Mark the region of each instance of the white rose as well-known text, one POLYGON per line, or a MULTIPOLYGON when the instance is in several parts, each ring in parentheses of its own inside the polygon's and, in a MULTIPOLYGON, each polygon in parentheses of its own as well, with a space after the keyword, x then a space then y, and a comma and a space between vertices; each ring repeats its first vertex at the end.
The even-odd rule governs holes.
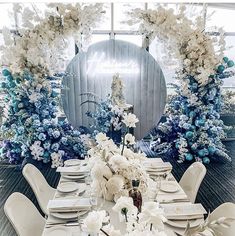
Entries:
POLYGON ((136 117, 137 116, 131 113, 127 114, 124 114, 122 122, 128 127, 130 128, 131 127, 136 127, 135 123, 136 124, 138 121, 139 123, 139 119, 136 117))
POLYGON ((108 136, 107 138, 106 134, 102 133, 98 133, 95 138, 98 144, 100 144, 108 140, 108 136))

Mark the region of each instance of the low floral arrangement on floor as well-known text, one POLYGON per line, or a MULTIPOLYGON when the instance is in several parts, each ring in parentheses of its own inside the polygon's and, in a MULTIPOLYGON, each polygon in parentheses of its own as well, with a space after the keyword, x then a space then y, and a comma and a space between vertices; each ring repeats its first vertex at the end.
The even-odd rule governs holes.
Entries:
POLYGON ((113 208, 113 210, 119 214, 122 218, 126 219, 126 233, 124 234, 114 228, 109 222, 109 218, 105 211, 94 211, 90 212, 83 222, 83 230, 91 235, 96 234, 108 236, 122 236, 120 235, 129 236, 140 236, 144 235, 153 236, 168 236, 164 231, 164 224, 163 224, 166 220, 163 209, 159 207, 159 204, 154 202, 146 202, 143 206, 142 212, 139 214, 137 209, 133 204, 132 198, 126 197, 120 197, 117 202, 113 208))
POLYGON ((91 125, 91 129, 95 131, 97 134, 98 132, 109 133, 111 130, 119 132, 122 128, 122 124, 121 120, 124 114, 124 109, 113 104, 109 96, 105 100, 101 100, 95 103, 96 107, 94 112, 89 111, 86 113, 89 118, 91 118, 92 123, 91 125))
POLYGON ((122 121, 123 116, 128 112, 130 112, 131 105, 126 104, 123 92, 124 85, 119 75, 120 74, 114 74, 111 86, 111 95, 109 95, 103 100, 102 100, 92 93, 85 93, 80 95, 85 96, 89 98, 83 102, 82 101, 82 105, 86 103, 92 103, 96 105, 94 111, 87 111, 86 114, 90 120, 90 132, 95 136, 99 132, 105 133, 109 137, 113 139, 115 143, 121 143, 121 137, 122 133, 125 128, 122 121))
POLYGON ((139 188, 142 193, 146 192, 149 178, 145 170, 142 168, 141 163, 146 157, 144 153, 133 153, 132 148, 135 143, 135 137, 129 133, 129 128, 134 127, 138 120, 134 114, 129 113, 124 115, 122 122, 126 127, 126 131, 123 136, 121 145, 117 146, 113 141, 113 140, 107 137, 106 134, 102 133, 97 134, 95 138, 95 142, 88 152, 88 154, 90 157, 89 161, 89 165, 91 169, 92 185, 97 195, 102 196, 106 199, 111 201, 116 200, 121 196, 128 196, 128 191, 131 187, 132 180, 140 180, 139 188))

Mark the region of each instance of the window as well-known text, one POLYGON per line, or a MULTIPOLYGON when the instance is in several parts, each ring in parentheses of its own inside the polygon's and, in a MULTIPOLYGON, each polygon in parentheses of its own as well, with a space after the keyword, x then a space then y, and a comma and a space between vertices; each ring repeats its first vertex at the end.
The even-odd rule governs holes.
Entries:
MULTIPOLYGON (((170 4, 148 3, 133 3, 124 2, 120 3, 104 3, 104 8, 106 12, 101 22, 99 22, 95 28, 91 40, 91 44, 112 38, 127 41, 142 47, 143 36, 138 34, 138 25, 130 26, 124 23, 128 18, 125 12, 130 12, 130 10, 137 8, 146 9, 155 9, 160 5, 169 9, 170 8, 174 9, 174 11, 178 11, 180 4, 170 4)), ((208 30, 213 26, 223 27, 227 34, 226 40, 227 44, 227 48, 225 55, 234 60, 235 60, 235 3, 211 3, 207 4, 207 9, 203 13, 203 4, 199 3, 197 4, 186 4, 186 13, 189 18, 193 20, 198 16, 205 17, 206 15, 206 30, 208 30)), ((177 62, 171 59, 166 57, 166 53, 162 44, 155 39, 151 44, 149 48, 149 51, 158 62, 162 68, 167 83, 176 81, 174 79, 175 70, 177 67, 177 62)), ((14 14, 13 9, 13 3, 0 3, 0 14, 1 18, 0 25, 0 46, 3 42, 1 30, 5 25, 12 30, 16 29, 16 25, 21 25, 21 20, 19 16, 14 14)), ((27 3, 22 4, 28 7, 40 16, 42 15, 46 7, 45 3, 35 3, 33 4, 27 3)), ((235 89, 235 78, 224 79, 224 88, 231 87, 235 89)), ((74 41, 70 40, 69 59, 74 55, 74 41)))
POLYGON ((127 34, 123 35, 120 34, 118 35, 119 34, 115 35, 115 39, 126 41, 131 43, 135 44, 140 47, 142 46, 142 35, 125 35, 127 34))
POLYGON ((212 7, 208 6, 207 13, 207 17, 206 26, 209 27, 207 28, 216 26, 217 27, 223 27, 223 29, 227 32, 235 32, 235 23, 234 25, 235 20, 235 4, 231 4, 234 6, 234 8, 233 10, 220 8, 218 7, 212 7))
POLYGON ((11 29, 14 29, 15 27, 15 19, 13 11, 13 4, 7 3, 0 3, 0 14, 1 18, 0 23, 0 29, 4 28, 2 27, 7 27, 11 29))

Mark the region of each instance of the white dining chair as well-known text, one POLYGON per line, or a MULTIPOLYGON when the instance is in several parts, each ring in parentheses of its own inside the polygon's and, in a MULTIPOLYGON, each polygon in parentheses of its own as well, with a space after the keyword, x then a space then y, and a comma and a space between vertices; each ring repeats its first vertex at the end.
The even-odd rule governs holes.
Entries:
POLYGON ((26 164, 23 169, 23 171, 22 171, 25 178, 31 187, 36 197, 41 209, 45 215, 48 215, 47 205, 49 201, 50 200, 54 198, 55 192, 56 190, 49 185, 46 180, 42 174, 34 165, 30 164, 26 164))
POLYGON ((188 197, 192 203, 194 203, 200 186, 202 181, 204 178, 206 174, 206 170, 205 166, 201 163, 200 162, 196 162, 190 165, 190 166, 185 172, 181 178, 179 183, 188 197))
MULTIPOLYGON (((213 211, 210 216, 210 222, 217 220, 222 217, 230 218, 234 218, 235 220, 235 204, 230 202, 228 202, 222 204, 213 211)), ((235 222, 232 222, 230 227, 229 228, 221 227, 223 226, 218 226, 218 230, 217 228, 216 230, 218 234, 218 235, 229 236, 235 236, 235 222)))
POLYGON ((34 205, 27 197, 22 194, 18 192, 14 192, 16 193, 11 194, 6 201, 4 207, 4 211, 7 217, 11 223, 16 232, 18 236, 40 236, 42 235, 45 224, 45 220, 34 205))

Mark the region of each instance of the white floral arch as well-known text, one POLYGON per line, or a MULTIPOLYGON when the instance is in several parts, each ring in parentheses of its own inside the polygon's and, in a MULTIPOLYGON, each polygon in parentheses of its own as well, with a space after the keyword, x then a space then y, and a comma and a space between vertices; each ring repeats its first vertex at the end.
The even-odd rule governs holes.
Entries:
POLYGON ((48 9, 46 10, 44 18, 40 18, 37 14, 28 8, 22 9, 21 5, 17 4, 13 7, 17 13, 22 14, 23 26, 13 37, 9 29, 5 28, 3 29, 3 33, 5 45, 1 48, 3 53, 1 60, 1 65, 7 67, 14 74, 21 73, 26 69, 28 70, 36 77, 43 80, 46 76, 50 76, 59 71, 64 60, 64 52, 67 47, 67 38, 72 36, 79 47, 81 40, 81 34, 83 37, 83 41, 88 41, 93 27, 100 21, 104 12, 101 4, 95 4, 91 5, 75 3, 77 4, 70 4, 55 3, 47 5, 48 9))
POLYGON ((219 29, 220 35, 213 36, 205 32, 205 26, 203 20, 199 15, 193 23, 187 18, 185 13, 186 7, 182 4, 178 13, 174 13, 174 9, 166 9, 160 6, 155 10, 146 10, 136 9, 129 13, 130 19, 127 23, 132 24, 140 23, 139 31, 147 37, 150 42, 156 37, 162 41, 170 55, 178 60, 180 66, 176 74, 176 78, 179 82, 178 90, 179 94, 178 99, 179 107, 177 111, 172 106, 172 113, 168 118, 166 123, 158 125, 158 130, 161 134, 157 136, 159 140, 154 144, 156 149, 165 152, 169 150, 182 161, 189 160, 201 161, 208 164, 215 156, 224 159, 231 160, 224 148, 221 139, 225 137, 224 126, 219 114, 221 103, 221 93, 220 88, 223 83, 221 79, 228 77, 234 72, 224 72, 224 70, 234 65, 234 62, 223 56, 225 48, 225 43, 222 29, 219 29), (176 128, 180 130, 172 133, 170 131, 176 128), (169 140, 171 136, 175 136, 172 140, 169 140))

